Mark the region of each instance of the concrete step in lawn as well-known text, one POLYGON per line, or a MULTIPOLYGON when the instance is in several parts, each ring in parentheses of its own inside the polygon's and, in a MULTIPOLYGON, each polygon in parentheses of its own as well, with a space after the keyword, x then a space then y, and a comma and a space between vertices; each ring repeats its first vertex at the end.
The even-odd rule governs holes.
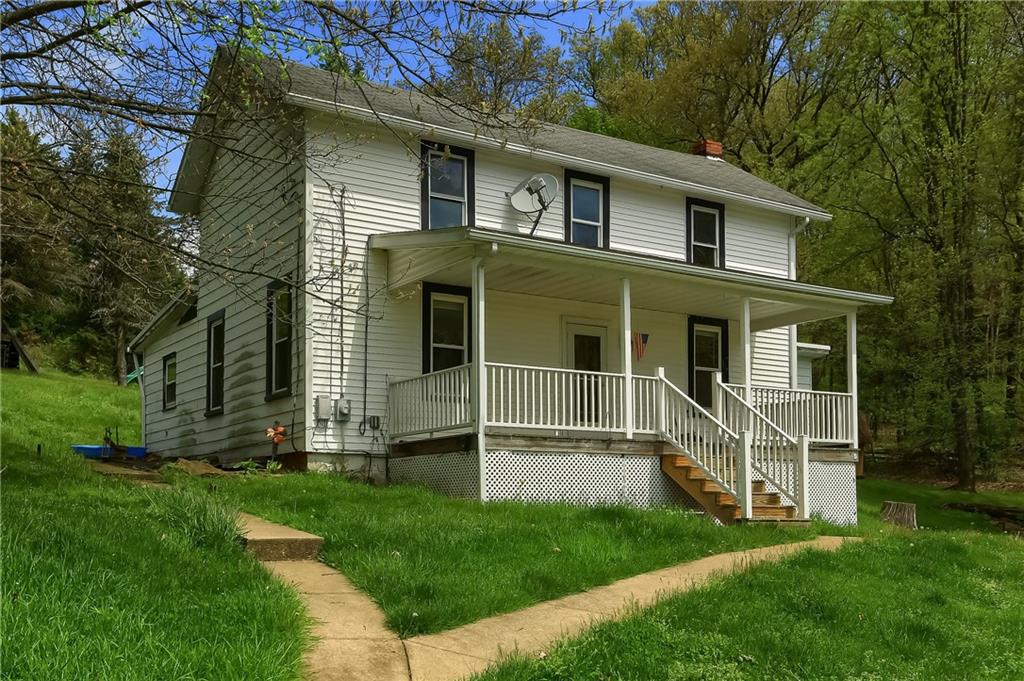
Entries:
POLYGON ((269 522, 259 517, 244 513, 239 514, 242 527, 242 535, 246 550, 262 561, 297 561, 316 560, 323 543, 322 537, 289 527, 269 522))

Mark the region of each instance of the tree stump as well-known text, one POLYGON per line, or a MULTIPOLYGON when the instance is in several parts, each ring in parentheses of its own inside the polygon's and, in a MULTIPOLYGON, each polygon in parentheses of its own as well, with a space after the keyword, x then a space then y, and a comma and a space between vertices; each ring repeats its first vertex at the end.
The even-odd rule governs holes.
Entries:
POLYGON ((911 503, 888 501, 884 501, 881 510, 881 520, 885 522, 912 529, 917 529, 916 510, 916 504, 911 503))

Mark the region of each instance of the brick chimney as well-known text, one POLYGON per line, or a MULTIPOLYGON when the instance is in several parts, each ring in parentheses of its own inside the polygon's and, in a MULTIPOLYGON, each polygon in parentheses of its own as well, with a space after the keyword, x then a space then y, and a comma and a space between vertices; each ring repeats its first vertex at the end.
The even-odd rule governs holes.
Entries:
POLYGON ((694 144, 691 150, 691 154, 699 155, 711 158, 716 158, 720 159, 722 156, 722 144, 717 141, 705 139, 701 139, 694 144))

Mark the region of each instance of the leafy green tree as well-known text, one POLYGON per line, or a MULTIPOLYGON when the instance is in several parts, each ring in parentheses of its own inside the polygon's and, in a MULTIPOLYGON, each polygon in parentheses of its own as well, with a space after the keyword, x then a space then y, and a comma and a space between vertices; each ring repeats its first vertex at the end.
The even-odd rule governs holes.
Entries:
POLYGON ((448 73, 436 75, 431 91, 468 109, 482 120, 499 119, 513 113, 540 120, 562 121, 576 102, 576 98, 563 91, 563 68, 560 49, 548 47, 539 33, 521 26, 516 27, 505 17, 494 20, 474 21, 467 30, 454 36, 452 51, 444 58, 448 73))
POLYGON ((74 285, 74 274, 68 266, 69 256, 63 230, 63 215, 53 207, 51 200, 56 193, 58 182, 52 171, 60 162, 55 153, 46 147, 15 109, 8 109, 0 127, 0 176, 2 180, 2 214, 3 228, 0 233, 0 299, 6 320, 16 326, 27 315, 39 310, 51 310, 59 306, 62 292, 74 285))

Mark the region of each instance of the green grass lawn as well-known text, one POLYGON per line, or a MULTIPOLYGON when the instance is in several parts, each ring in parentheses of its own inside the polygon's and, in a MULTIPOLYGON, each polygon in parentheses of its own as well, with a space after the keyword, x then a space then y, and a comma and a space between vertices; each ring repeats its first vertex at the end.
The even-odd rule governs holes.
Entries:
POLYGON ((0 562, 3 571, 0 625, 3 631, 3 679, 298 679, 308 623, 296 595, 269 576, 237 543, 235 517, 207 495, 185 490, 154 490, 99 477, 67 449, 72 442, 100 443, 105 427, 118 425, 123 442, 138 442, 138 392, 88 378, 3 372, 0 376, 2 471, 0 562), (37 442, 43 445, 43 457, 35 456, 37 442))
POLYGON ((717 581, 702 589, 675 596, 624 620, 601 625, 579 637, 565 641, 543 659, 515 659, 483 673, 480 681, 532 681, 628 679, 800 681, 823 679, 891 680, 990 679, 999 681, 1024 678, 1024 545, 1017 539, 973 532, 931 532, 886 535, 832 553, 804 552, 780 564, 764 566, 717 581))
POLYGON ((225 503, 278 522, 318 534, 325 539, 322 559, 340 570, 381 605, 391 627, 403 637, 439 631, 639 573, 715 553, 810 538, 813 530, 759 526, 719 527, 682 509, 643 510, 620 507, 582 508, 560 505, 487 504, 451 499, 415 487, 372 487, 333 476, 313 473, 271 477, 257 475, 205 480, 174 478, 181 485, 210 490, 225 503))
POLYGON ((944 504, 958 502, 1024 507, 1024 493, 1005 491, 987 491, 972 493, 898 481, 878 479, 863 479, 858 482, 858 502, 861 525, 870 529, 880 527, 880 509, 883 501, 896 501, 916 503, 918 524, 923 528, 945 530, 974 530, 985 532, 1002 533, 1001 529, 989 522, 987 516, 970 512, 941 508, 944 504))

